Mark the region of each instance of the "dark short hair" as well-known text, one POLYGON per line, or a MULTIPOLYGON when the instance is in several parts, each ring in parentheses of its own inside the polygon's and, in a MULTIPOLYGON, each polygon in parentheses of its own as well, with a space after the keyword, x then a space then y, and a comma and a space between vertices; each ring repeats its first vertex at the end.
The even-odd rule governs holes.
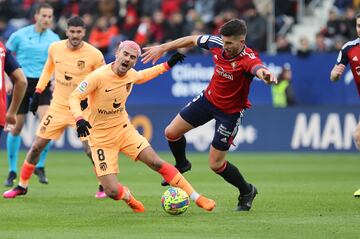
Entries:
POLYGON ((247 29, 246 24, 244 20, 237 19, 233 19, 223 24, 220 28, 220 34, 224 36, 235 36, 246 35, 247 33, 247 29))
POLYGON ((355 18, 357 19, 360 18, 360 12, 358 13, 357 13, 355 18))
POLYGON ((69 18, 67 22, 68 27, 74 26, 75 27, 85 27, 85 24, 81 17, 77 16, 72 16, 74 17, 69 18))
POLYGON ((45 8, 46 9, 52 9, 53 11, 53 7, 48 3, 42 3, 38 5, 36 9, 36 14, 38 14, 39 13, 41 9, 45 8))

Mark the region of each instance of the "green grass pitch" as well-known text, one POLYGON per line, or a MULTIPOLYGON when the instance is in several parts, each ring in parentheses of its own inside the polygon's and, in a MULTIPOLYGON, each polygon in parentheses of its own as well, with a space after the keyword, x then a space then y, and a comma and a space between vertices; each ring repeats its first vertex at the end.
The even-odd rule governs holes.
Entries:
MULTIPOLYGON (((49 179, 49 185, 41 185, 34 175, 31 181, 28 195, 14 199, 0 199, 0 239, 33 238, 95 238, 162 238, 166 239, 199 238, 323 238, 360 238, 360 200, 353 197, 352 193, 360 187, 360 154, 326 154, 290 153, 284 154, 230 153, 227 159, 239 167, 248 180, 257 186, 259 193, 250 212, 235 212, 238 192, 221 178, 211 172, 207 165, 207 154, 189 154, 193 167, 192 171, 185 174, 196 190, 217 201, 217 208, 212 212, 206 212, 192 204, 185 214, 178 216, 167 215, 161 208, 160 199, 165 188, 160 186, 161 177, 140 162, 135 163, 122 155, 119 160, 120 170, 119 178, 124 185, 128 186, 136 197, 144 203, 147 211, 142 214, 133 213, 123 202, 118 202, 108 199, 95 199, 94 194, 98 186, 89 161, 81 152, 61 152, 51 151, 47 163, 47 175, 49 179)), ((5 152, 0 151, 0 176, 1 184, 7 175, 7 166, 5 152)), ((161 157, 172 163, 170 154, 163 153, 161 157)), ((24 156, 24 151, 21 155, 21 163, 24 156)), ((1 185, 2 191, 8 189, 1 185)))

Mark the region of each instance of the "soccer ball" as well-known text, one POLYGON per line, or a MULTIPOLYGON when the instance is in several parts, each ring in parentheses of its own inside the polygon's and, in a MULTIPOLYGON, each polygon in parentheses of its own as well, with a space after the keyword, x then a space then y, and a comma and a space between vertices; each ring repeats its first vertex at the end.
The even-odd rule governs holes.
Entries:
POLYGON ((179 215, 185 212, 188 208, 190 204, 190 200, 189 197, 186 192, 179 188, 173 187, 169 187, 163 194, 161 200, 162 207, 164 211, 172 215, 179 215))

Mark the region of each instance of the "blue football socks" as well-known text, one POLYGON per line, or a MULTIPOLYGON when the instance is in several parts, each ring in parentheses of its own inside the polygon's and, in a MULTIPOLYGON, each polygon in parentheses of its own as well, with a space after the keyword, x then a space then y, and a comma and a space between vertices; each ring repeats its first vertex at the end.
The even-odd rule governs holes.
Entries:
POLYGON ((7 155, 9 166, 9 172, 12 171, 16 173, 17 171, 17 163, 19 155, 19 151, 21 143, 21 136, 19 135, 14 136, 9 132, 7 135, 7 155))

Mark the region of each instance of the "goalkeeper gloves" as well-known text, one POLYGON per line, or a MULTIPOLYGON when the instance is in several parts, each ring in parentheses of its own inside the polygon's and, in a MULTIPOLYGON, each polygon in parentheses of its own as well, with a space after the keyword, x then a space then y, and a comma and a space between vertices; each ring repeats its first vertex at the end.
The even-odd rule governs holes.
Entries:
POLYGON ((88 121, 87 121, 83 119, 79 119, 76 123, 77 129, 78 137, 85 137, 89 135, 90 134, 89 129, 91 129, 92 128, 88 121))
POLYGON ((40 93, 36 92, 35 92, 32 97, 31 103, 30 106, 30 111, 34 114, 32 115, 36 115, 36 114, 38 107, 39 103, 39 99, 40 93))
POLYGON ((167 63, 169 67, 173 67, 175 65, 179 62, 183 62, 185 57, 186 57, 186 56, 178 52, 176 52, 176 53, 171 56, 171 57, 167 62, 167 63))

